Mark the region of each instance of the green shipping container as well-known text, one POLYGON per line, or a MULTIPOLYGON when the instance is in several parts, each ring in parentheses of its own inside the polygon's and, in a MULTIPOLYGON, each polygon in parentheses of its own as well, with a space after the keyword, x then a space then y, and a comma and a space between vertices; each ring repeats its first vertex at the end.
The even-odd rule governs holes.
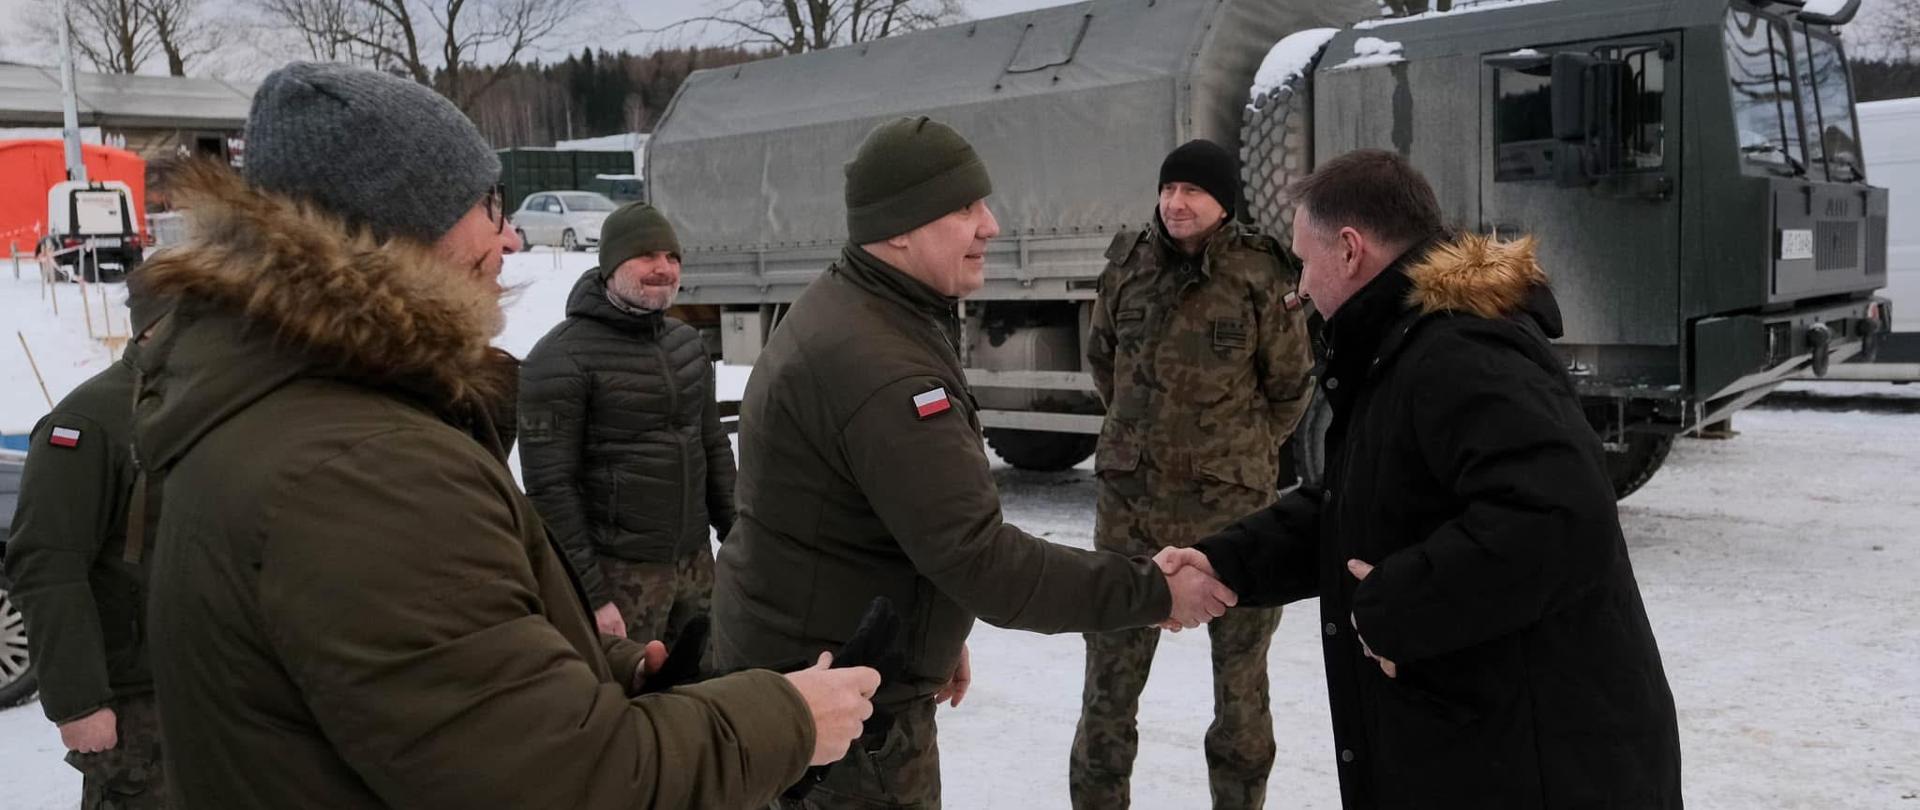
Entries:
POLYGON ((506 208, 509 212, 517 210, 526 196, 543 191, 593 190, 595 178, 600 175, 631 175, 636 173, 632 152, 623 151, 587 151, 526 147, 496 150, 502 165, 501 181, 504 187, 506 208))

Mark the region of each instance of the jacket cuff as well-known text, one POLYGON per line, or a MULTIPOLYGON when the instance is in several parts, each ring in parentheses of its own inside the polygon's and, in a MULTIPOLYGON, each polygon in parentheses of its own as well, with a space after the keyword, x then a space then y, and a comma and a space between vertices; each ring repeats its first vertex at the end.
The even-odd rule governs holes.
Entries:
POLYGON ((73 711, 56 712, 53 706, 43 704, 43 710, 50 721, 57 725, 75 721, 86 717, 102 709, 108 709, 113 707, 111 696, 98 702, 82 704, 85 708, 73 711))
POLYGON ((721 712, 734 731, 734 738, 748 751, 742 752, 755 761, 766 758, 769 771, 781 776, 768 799, 801 780, 807 770, 817 741, 812 712, 799 692, 786 677, 769 670, 749 670, 670 690, 707 701, 721 712))
POLYGON ((602 649, 617 683, 621 684, 625 693, 630 697, 638 695, 640 690, 635 677, 644 659, 645 645, 625 638, 603 635, 599 635, 602 649))

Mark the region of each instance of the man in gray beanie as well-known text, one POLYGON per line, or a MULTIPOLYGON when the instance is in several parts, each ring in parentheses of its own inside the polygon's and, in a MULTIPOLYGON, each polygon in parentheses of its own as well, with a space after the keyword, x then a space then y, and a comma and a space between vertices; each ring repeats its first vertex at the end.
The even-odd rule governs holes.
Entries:
POLYGON ((849 241, 838 260, 796 299, 756 363, 742 404, 737 522, 718 558, 714 599, 714 663, 720 668, 777 665, 853 638, 870 604, 886 599, 904 620, 897 658, 874 699, 880 723, 807 796, 782 800, 788 808, 938 808, 941 792, 934 717, 937 703, 960 705, 972 678, 965 642, 976 617, 999 626, 1047 633, 1107 631, 1174 621, 1189 627, 1223 614, 1235 597, 1209 577, 1164 576, 1148 560, 1051 544, 1003 522, 977 415, 958 356, 956 302, 983 286, 986 249, 999 227, 985 200, 993 188, 985 167, 966 140, 946 125, 920 117, 891 120, 872 131, 845 170, 849 241))
POLYGON ((762 806, 810 765, 837 759, 870 711, 874 671, 750 672, 643 696, 643 680, 663 665, 664 648, 598 634, 578 582, 506 466, 517 363, 488 344, 501 326, 499 275, 504 255, 520 247, 491 189, 499 166, 474 125, 431 89, 372 70, 296 63, 267 76, 252 104, 245 178, 210 164, 183 170, 172 194, 191 211, 193 240, 152 260, 140 271, 149 292, 176 302, 139 357, 132 454, 154 497, 133 506, 154 529, 147 632, 173 796, 184 807, 744 808, 762 806))

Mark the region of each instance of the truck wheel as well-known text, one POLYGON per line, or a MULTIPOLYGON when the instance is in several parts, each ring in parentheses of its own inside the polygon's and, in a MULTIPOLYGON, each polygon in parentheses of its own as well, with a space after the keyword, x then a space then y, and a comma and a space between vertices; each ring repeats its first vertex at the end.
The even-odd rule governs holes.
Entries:
POLYGON ((1625 436, 1625 449, 1619 452, 1609 451, 1606 456, 1609 475, 1616 494, 1616 499, 1623 500, 1647 483, 1661 466, 1671 450, 1674 439, 1671 435, 1647 433, 1630 433, 1625 436))
POLYGON ((30 661, 24 617, 6 591, 0 589, 0 709, 9 708, 25 702, 37 691, 37 678, 30 661))
POLYGON ((1261 229, 1290 247, 1293 206, 1286 198, 1285 191, 1293 183, 1309 174, 1313 168, 1311 76, 1324 51, 1324 45, 1302 72, 1262 95, 1252 98, 1246 110, 1241 135, 1241 171, 1250 217, 1261 229))
POLYGON ((1091 434, 1065 433, 994 428, 986 430, 985 437, 988 444, 1000 457, 1016 468, 1024 470, 1051 472, 1070 469, 1092 455, 1096 448, 1098 437, 1091 434))

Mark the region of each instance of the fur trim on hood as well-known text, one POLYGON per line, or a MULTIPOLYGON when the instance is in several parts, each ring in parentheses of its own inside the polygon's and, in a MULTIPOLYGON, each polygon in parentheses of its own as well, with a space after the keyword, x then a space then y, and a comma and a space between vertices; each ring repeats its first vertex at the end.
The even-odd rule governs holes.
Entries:
POLYGON ((406 240, 379 241, 313 205, 254 188, 227 167, 201 160, 169 176, 171 197, 188 212, 193 235, 188 244, 159 253, 139 270, 145 289, 152 294, 229 309, 272 329, 277 339, 332 374, 369 383, 405 387, 444 405, 489 401, 511 388, 489 343, 504 325, 498 293, 488 286, 464 282, 463 273, 422 245, 406 240))
POLYGON ((1464 312, 1491 319, 1508 317, 1525 310, 1535 289, 1547 287, 1548 278, 1535 259, 1535 241, 1531 236, 1504 242, 1492 237, 1475 234, 1464 234, 1453 240, 1436 245, 1416 264, 1406 271, 1414 286, 1409 295, 1409 303, 1427 314, 1445 311, 1464 312))

